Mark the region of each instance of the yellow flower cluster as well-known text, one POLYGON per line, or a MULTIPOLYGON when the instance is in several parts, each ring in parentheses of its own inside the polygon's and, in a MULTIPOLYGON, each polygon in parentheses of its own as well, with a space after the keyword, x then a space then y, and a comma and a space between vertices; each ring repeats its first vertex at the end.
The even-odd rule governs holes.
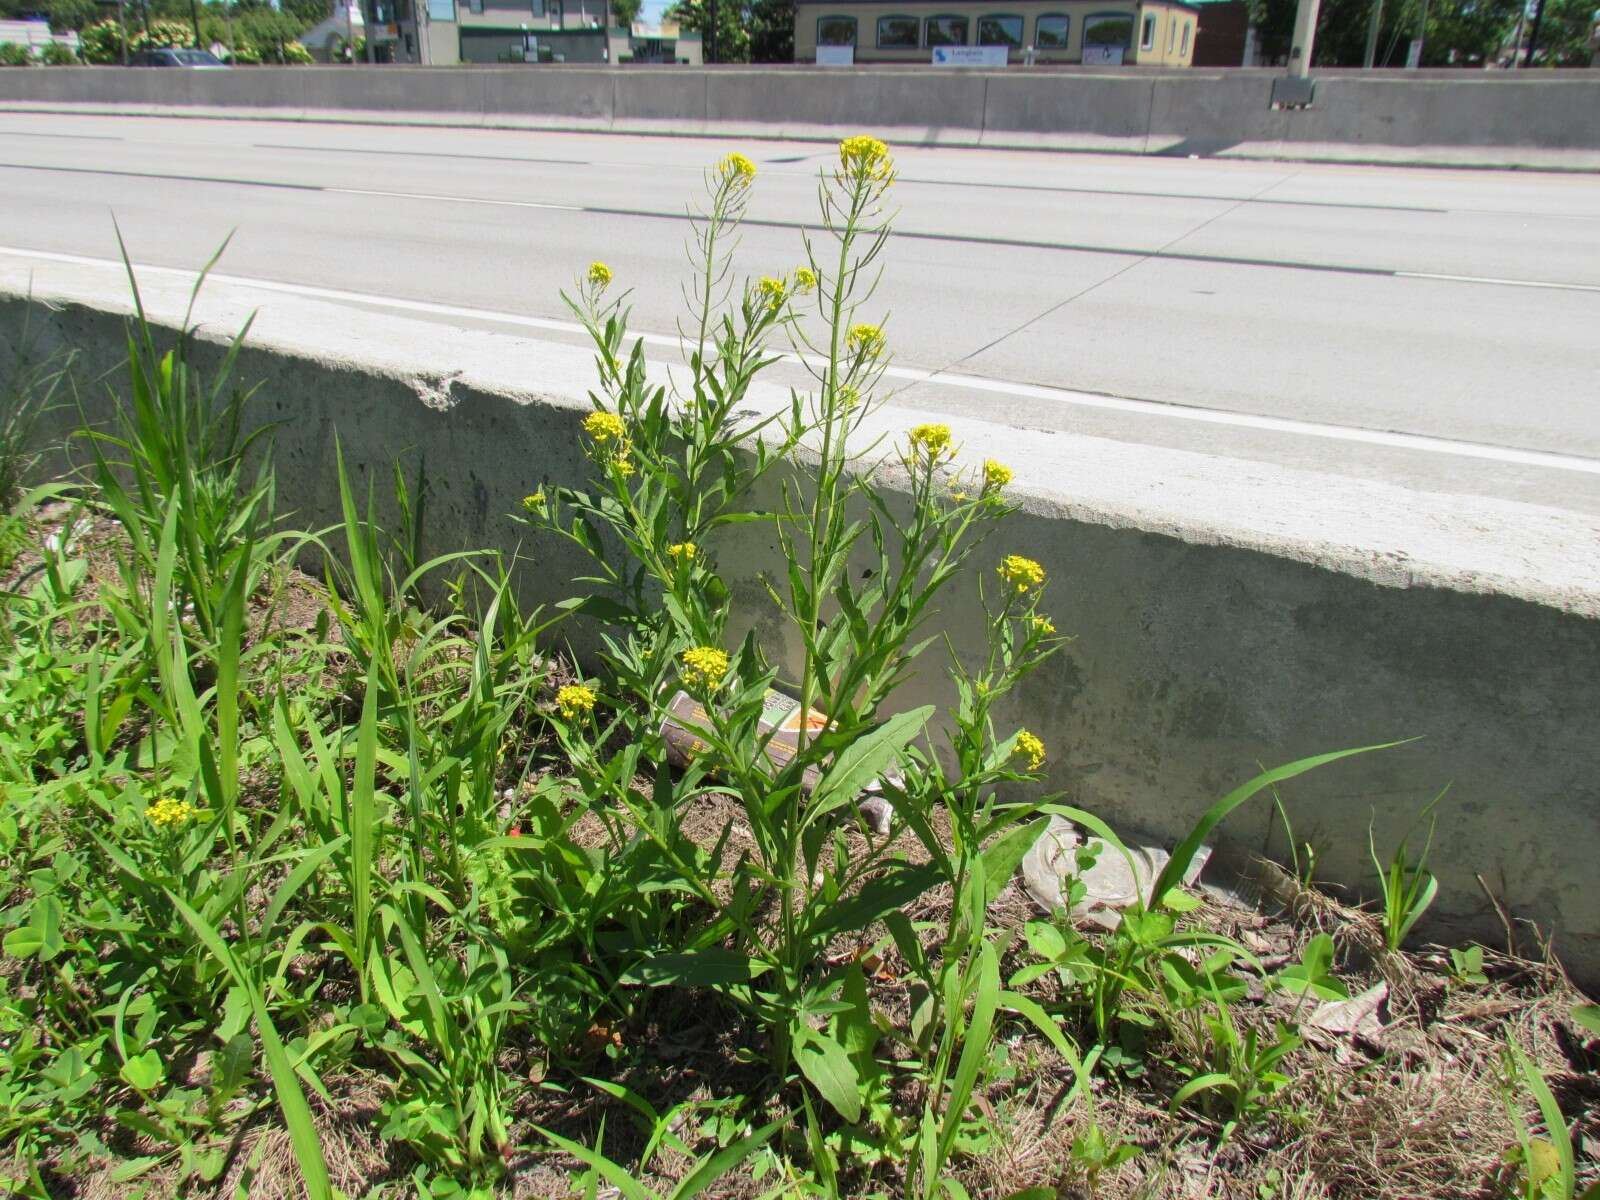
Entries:
POLYGON ((798 294, 808 294, 818 286, 818 278, 815 271, 810 266, 801 266, 794 271, 793 276, 795 289, 798 294))
POLYGON ((860 402, 860 394, 858 389, 852 386, 846 385, 839 389, 837 396, 839 406, 845 412, 851 412, 860 402))
POLYGON ((620 417, 613 413, 597 411, 586 417, 583 424, 585 431, 596 444, 603 445, 622 440, 626 431, 624 423, 620 417))
POLYGON ((717 165, 717 173, 725 181, 730 181, 740 187, 748 187, 756 176, 756 166, 749 158, 739 152, 733 152, 721 159, 717 165))
POLYGON ((1038 562, 1019 555, 1008 555, 1001 563, 997 569, 1000 576, 1007 586, 1015 590, 1019 595, 1041 586, 1045 580, 1045 571, 1038 562))
POLYGON ((685 562, 693 561, 697 556, 697 547, 692 541, 670 545, 667 550, 668 555, 676 561, 685 562))
POLYGON ((159 828, 173 828, 185 824, 195 816, 197 810, 188 801, 169 797, 165 797, 144 809, 144 815, 152 824, 159 828))
POLYGON ((541 489, 524 497, 522 501, 522 508, 531 515, 537 515, 541 513, 546 502, 546 497, 541 489))
POLYGON ((626 426, 620 417, 613 413, 597 411, 585 418, 583 425, 585 431, 594 443, 593 459, 602 465, 614 465, 623 477, 632 476, 634 468, 630 460, 631 446, 625 436, 626 426))
POLYGON ((758 284, 758 291, 772 309, 780 308, 787 297, 788 285, 782 277, 762 277, 758 284))
POLYGON ((1046 759, 1046 750, 1043 741, 1027 730, 1021 730, 1017 736, 1014 752, 1025 759, 1028 771, 1037 771, 1046 759))
POLYGON ((589 713, 594 709, 597 697, 595 692, 588 685, 565 685, 559 689, 556 696, 556 702, 562 716, 570 720, 583 713, 589 713))
POLYGON ((842 140, 839 147, 841 167, 846 175, 876 182, 888 183, 893 179, 893 164, 886 145, 878 139, 864 135, 857 135, 842 140))
POLYGON ((879 326, 863 323, 851 326, 848 332, 848 346, 864 354, 873 355, 880 353, 884 344, 884 334, 879 326))
POLYGON ((588 269, 586 278, 588 283, 602 290, 612 282, 613 272, 606 263, 597 260, 591 263, 588 269))
POLYGON ((729 666, 729 657, 723 650, 705 646, 700 646, 685 651, 681 656, 682 672, 685 683, 691 688, 707 692, 716 690, 726 676, 729 666))
POLYGON ((1034 615, 1028 620, 1034 633, 1043 636, 1048 636, 1056 633, 1056 628, 1053 623, 1048 617, 1041 615, 1034 615))
POLYGON ((985 461, 983 468, 983 481, 985 490, 998 491, 1010 483, 1014 477, 1014 472, 1010 468, 996 460, 990 459, 985 461))
POLYGON ((925 453, 930 460, 936 461, 950 450, 951 432, 949 425, 934 423, 925 423, 915 427, 908 433, 914 454, 925 453))

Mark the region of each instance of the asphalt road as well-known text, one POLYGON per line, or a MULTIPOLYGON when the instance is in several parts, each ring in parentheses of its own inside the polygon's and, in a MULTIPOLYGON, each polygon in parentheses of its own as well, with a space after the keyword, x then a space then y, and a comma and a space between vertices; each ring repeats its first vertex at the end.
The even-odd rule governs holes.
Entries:
MULTIPOLYGON (((897 147, 899 218, 870 316, 884 318, 897 365, 891 401, 1033 429, 1054 429, 1399 481, 1428 491, 1482 494, 1600 514, 1600 176, 1268 163, 897 147)), ((0 253, 30 253, 46 277, 54 254, 115 258, 114 214, 136 264, 195 268, 233 234, 218 271, 381 310, 401 302, 406 315, 569 341, 558 291, 598 257, 632 290, 637 330, 672 334, 686 276, 684 207, 697 195, 702 167, 735 147, 751 155, 760 173, 737 257, 740 270, 766 274, 801 262, 801 231, 816 222, 816 173, 834 160, 827 145, 579 134, 0 113, 0 253)))

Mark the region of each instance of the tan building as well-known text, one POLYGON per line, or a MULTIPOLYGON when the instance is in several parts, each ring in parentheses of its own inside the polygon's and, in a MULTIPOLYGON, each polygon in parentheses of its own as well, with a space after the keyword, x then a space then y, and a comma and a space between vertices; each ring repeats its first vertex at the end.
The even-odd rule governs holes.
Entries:
POLYGON ((1179 0, 978 0, 950 3, 929 0, 907 3, 877 0, 796 0, 795 61, 816 62, 818 47, 852 47, 856 63, 930 63, 936 47, 1006 47, 1009 63, 1033 62, 1103 65, 1188 66, 1192 63, 1198 9, 1179 0))
POLYGON ((580 64, 673 63, 699 65, 701 61, 700 35, 679 29, 672 21, 650 27, 639 21, 630 30, 610 25, 607 0, 413 0, 394 0, 399 7, 419 14, 421 22, 401 21, 397 56, 403 61, 421 61, 432 65, 573 63, 580 64), (418 41, 424 45, 420 55, 413 48, 418 41))

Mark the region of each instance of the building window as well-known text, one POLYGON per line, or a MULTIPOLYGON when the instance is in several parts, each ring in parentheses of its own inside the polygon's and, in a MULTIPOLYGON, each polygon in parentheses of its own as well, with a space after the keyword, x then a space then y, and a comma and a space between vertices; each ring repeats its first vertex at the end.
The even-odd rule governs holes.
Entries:
POLYGON ((1017 48, 1022 47, 1023 17, 1011 15, 987 15, 979 18, 977 25, 977 44, 981 46, 992 45, 1002 45, 1017 48))
POLYGON ((913 16, 893 15, 878 18, 876 47, 883 49, 917 49, 919 44, 919 20, 913 16))
POLYGON ((930 47, 949 45, 966 45, 968 40, 969 23, 967 17, 955 15, 940 15, 927 18, 926 25, 926 45, 930 47))
POLYGON ((1155 44, 1156 30, 1156 16, 1152 14, 1145 14, 1143 21, 1140 46, 1141 50, 1152 50, 1155 44))
POLYGON ((1178 23, 1175 21, 1169 21, 1169 34, 1168 55, 1171 55, 1176 49, 1178 23))
POLYGON ((1064 14, 1046 14, 1038 17, 1036 22, 1035 47, 1040 50, 1055 49, 1065 50, 1069 46, 1070 24, 1070 17, 1064 14))
POLYGON ((1180 55, 1188 55, 1190 47, 1190 39, 1191 27, 1190 23, 1186 21, 1183 26, 1182 38, 1180 51, 1180 55))
POLYGON ((1084 24, 1083 41, 1085 45, 1127 48, 1131 44, 1133 29, 1133 17, 1124 14, 1102 13, 1087 17, 1084 24))
POLYGON ((857 20, 852 16, 825 16, 818 19, 817 26, 817 44, 831 46, 854 46, 856 42, 857 20))
POLYGON ((452 22, 456 20, 455 0, 427 0, 427 12, 429 20, 435 22, 452 22))
POLYGON ((474 14, 482 14, 484 10, 484 0, 469 0, 469 10, 474 14))
POLYGON ((542 17, 546 15, 546 0, 530 0, 531 15, 538 17, 542 17))

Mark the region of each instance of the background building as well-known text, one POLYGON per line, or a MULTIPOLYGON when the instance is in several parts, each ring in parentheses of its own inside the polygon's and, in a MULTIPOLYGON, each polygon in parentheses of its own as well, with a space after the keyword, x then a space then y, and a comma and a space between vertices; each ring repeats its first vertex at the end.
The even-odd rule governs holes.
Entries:
POLYGON ((901 4, 890 0, 795 0, 795 61, 816 62, 818 46, 852 47, 857 63, 930 63, 932 49, 939 46, 1006 46, 1010 63, 1024 62, 1029 46, 1037 63, 1186 66, 1192 63, 1197 20, 1196 7, 1178 0, 967 0, 963 4, 924 0, 901 4))

